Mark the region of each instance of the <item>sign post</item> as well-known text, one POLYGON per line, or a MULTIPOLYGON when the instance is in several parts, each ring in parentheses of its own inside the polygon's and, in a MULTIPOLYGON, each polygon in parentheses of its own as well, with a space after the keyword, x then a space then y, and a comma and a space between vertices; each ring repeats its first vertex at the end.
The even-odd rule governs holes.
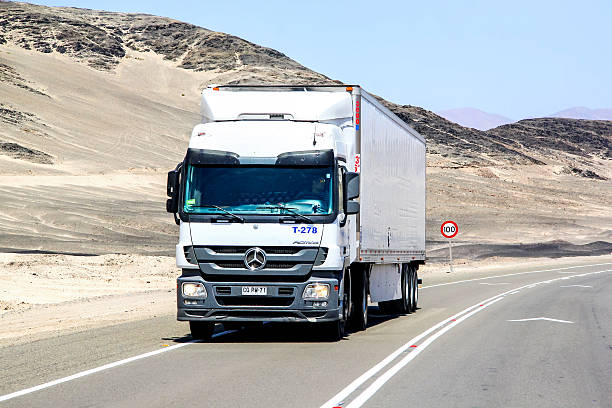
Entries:
POLYGON ((446 272, 449 273, 454 272, 453 268, 452 247, 452 243, 451 239, 455 237, 458 232, 458 228, 457 224, 453 221, 448 220, 442 223, 441 228, 441 232, 442 236, 448 239, 449 247, 449 251, 450 271, 446 272))

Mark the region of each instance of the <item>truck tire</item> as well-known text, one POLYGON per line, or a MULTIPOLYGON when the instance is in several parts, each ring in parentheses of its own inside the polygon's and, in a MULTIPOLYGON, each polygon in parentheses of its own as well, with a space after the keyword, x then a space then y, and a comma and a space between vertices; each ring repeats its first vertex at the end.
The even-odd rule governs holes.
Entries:
POLYGON ((329 322, 325 322, 321 323, 322 336, 323 340, 332 342, 336 342, 344 338, 346 334, 346 322, 343 318, 335 321, 329 322))
POLYGON ((402 298, 395 300, 396 307, 398 314, 406 314, 411 313, 411 301, 412 286, 410 277, 410 268, 409 264, 402 264, 401 269, 402 274, 401 277, 401 284, 402 298))
POLYGON ((213 322, 189 321, 190 327, 191 335, 194 340, 210 340, 214 332, 215 327, 215 323, 213 322))
POLYGON ((346 290, 346 284, 349 283, 348 286, 350 291, 350 286, 348 274, 345 270, 343 278, 344 282, 343 288, 342 309, 342 316, 339 320, 320 323, 322 332, 321 333, 324 340, 333 341, 338 341, 345 337, 346 333, 346 324, 350 309, 350 298, 349 294, 346 290))
POLYGON ((415 304, 415 297, 414 299, 415 293, 415 270, 412 264, 407 264, 407 271, 408 293, 408 297, 406 307, 406 313, 413 313, 416 307, 415 304))
POLYGON ((418 306, 418 269, 415 267, 413 267, 413 306, 412 310, 415 312, 418 306))
POLYGON ((361 331, 366 330, 368 317, 367 314, 368 307, 367 292, 368 285, 366 268, 359 266, 352 274, 351 284, 353 304, 353 312, 350 321, 352 330, 361 331))

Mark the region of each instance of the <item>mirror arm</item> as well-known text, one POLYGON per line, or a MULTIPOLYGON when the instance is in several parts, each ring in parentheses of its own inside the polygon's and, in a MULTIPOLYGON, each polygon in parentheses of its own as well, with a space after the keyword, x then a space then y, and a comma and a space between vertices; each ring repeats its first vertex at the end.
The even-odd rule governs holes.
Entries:
POLYGON ((345 226, 348 220, 348 215, 346 213, 342 212, 338 214, 341 215, 343 215, 343 219, 339 222, 339 225, 341 228, 345 226))

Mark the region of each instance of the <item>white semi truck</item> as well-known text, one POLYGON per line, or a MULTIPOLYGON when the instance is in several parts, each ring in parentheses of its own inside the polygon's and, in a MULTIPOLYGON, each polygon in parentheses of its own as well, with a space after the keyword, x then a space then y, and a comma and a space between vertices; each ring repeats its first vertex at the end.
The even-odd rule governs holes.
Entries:
POLYGON ((185 158, 167 177, 167 211, 173 213, 180 230, 175 260, 182 273, 177 282, 178 320, 189 321, 193 338, 205 339, 212 335, 215 323, 278 322, 312 322, 332 339, 341 339, 349 326, 354 330, 366 329, 368 301, 377 303, 384 313, 411 313, 416 309, 418 298, 418 265, 425 263, 425 139, 359 86, 216 86, 205 89, 202 94, 202 123, 194 127, 185 158))

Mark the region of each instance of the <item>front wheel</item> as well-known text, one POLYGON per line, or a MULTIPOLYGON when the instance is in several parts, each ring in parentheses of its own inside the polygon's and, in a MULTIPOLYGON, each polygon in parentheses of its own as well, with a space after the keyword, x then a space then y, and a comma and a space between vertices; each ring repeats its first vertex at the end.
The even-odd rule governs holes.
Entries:
POLYGON ((213 322, 189 321, 190 327, 191 335, 194 340, 210 340, 214 332, 215 323, 213 322))
POLYGON ((335 321, 319 323, 321 326, 320 328, 322 332, 321 333, 324 340, 334 342, 338 341, 344 338, 346 334, 346 325, 344 319, 340 319, 335 321))
POLYGON ((346 323, 348 319, 350 311, 350 300, 348 291, 350 290, 350 285, 345 285, 348 281, 348 273, 344 272, 343 281, 342 300, 340 304, 342 311, 341 319, 334 321, 320 323, 321 334, 324 340, 333 341, 338 341, 345 337, 346 333, 346 323))
POLYGON ((367 292, 368 282, 366 270, 365 268, 358 268, 352 275, 351 285, 354 308, 353 313, 351 316, 351 327, 357 331, 362 331, 366 329, 368 317, 368 307, 367 292))

